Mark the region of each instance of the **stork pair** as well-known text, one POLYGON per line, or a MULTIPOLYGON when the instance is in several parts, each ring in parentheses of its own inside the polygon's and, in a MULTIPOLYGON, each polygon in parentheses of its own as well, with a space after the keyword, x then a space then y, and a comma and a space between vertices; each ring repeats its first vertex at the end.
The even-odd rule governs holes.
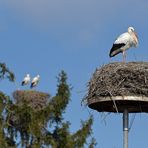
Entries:
POLYGON ((113 44, 113 45, 110 51, 109 56, 112 57, 120 53, 122 53, 123 58, 123 62, 127 61, 126 60, 126 50, 132 47, 137 47, 138 43, 138 38, 137 34, 134 29, 133 27, 129 27, 127 32, 126 32, 122 34, 117 38, 113 44))
POLYGON ((31 88, 35 87, 38 83, 40 78, 40 76, 38 75, 32 79, 32 82, 31 79, 31 78, 29 74, 27 74, 24 78, 22 82, 22 86, 25 85, 29 84, 30 82, 31 81, 31 83, 30 88, 31 88))

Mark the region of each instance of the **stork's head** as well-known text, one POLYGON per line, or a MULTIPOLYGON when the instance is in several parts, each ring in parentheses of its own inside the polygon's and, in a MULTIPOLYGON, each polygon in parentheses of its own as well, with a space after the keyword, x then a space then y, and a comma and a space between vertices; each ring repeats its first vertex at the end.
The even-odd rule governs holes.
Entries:
POLYGON ((40 78, 40 75, 37 75, 37 78, 40 78))
POLYGON ((131 33, 135 31, 136 30, 132 27, 128 27, 128 32, 131 33))
POLYGON ((26 74, 27 77, 30 77, 30 74, 26 74))
POLYGON ((135 47, 139 46, 138 45, 138 37, 137 33, 136 33, 134 28, 133 27, 129 27, 128 30, 129 34, 131 34, 133 38, 135 43, 135 47))

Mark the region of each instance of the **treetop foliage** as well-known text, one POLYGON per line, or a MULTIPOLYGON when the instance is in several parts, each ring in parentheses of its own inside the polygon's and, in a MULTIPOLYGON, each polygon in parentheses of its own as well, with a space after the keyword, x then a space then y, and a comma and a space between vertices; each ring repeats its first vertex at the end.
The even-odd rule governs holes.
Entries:
MULTIPOLYGON (((50 94, 38 91, 32 90, 20 90, 14 91, 13 95, 13 99, 7 96, 2 92, 0 92, 0 111, 1 115, 0 122, 0 145, 4 148, 15 148, 19 146, 26 148, 45 148, 49 147, 56 148, 81 148, 85 146, 83 145, 88 145, 88 147, 93 148, 96 143, 93 137, 88 144, 88 141, 90 136, 92 132, 91 125, 92 127, 93 119, 91 116, 87 121, 81 121, 81 128, 76 131, 77 132, 71 133, 70 130, 70 121, 64 121, 64 114, 69 103, 71 94, 71 90, 70 86, 67 82, 67 74, 63 71, 61 71, 57 78, 57 91, 55 96, 50 96, 50 94)), ((14 74, 7 69, 5 64, 1 64, 0 67, 2 69, 0 77, 3 79, 8 77, 10 81, 14 81, 14 74)))

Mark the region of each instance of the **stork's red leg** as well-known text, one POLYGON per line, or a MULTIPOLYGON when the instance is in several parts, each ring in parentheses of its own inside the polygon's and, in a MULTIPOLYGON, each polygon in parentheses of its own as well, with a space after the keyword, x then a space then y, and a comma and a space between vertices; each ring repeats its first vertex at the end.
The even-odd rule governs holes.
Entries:
POLYGON ((122 52, 123 56, 123 61, 125 64, 126 60, 126 52, 124 51, 122 52))

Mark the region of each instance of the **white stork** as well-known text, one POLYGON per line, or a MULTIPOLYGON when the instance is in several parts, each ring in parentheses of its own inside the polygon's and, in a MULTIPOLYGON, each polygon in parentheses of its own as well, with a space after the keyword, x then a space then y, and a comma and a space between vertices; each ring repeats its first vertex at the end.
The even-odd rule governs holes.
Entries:
POLYGON ((111 48, 109 56, 112 57, 120 53, 122 53, 123 57, 123 62, 125 62, 126 58, 126 50, 132 47, 137 47, 138 43, 138 38, 137 34, 134 29, 133 27, 129 27, 128 30, 129 31, 122 34, 117 38, 113 44, 112 48, 111 48))
POLYGON ((29 83, 31 79, 29 74, 26 74, 26 75, 23 80, 22 82, 22 86, 28 84, 29 83))
POLYGON ((31 84, 30 88, 31 88, 35 87, 38 83, 40 79, 40 75, 37 75, 37 76, 33 78, 31 84))

